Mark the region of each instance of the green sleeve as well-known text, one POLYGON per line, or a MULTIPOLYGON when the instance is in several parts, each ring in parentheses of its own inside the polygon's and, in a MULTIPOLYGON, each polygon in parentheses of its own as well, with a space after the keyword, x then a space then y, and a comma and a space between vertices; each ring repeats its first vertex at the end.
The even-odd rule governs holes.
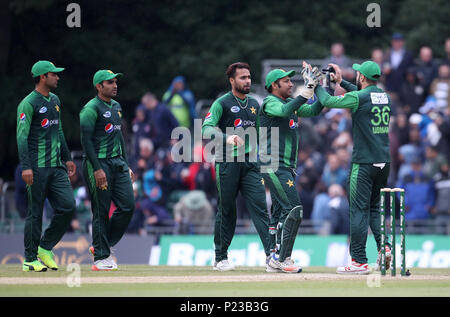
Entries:
POLYGON ((95 123, 97 119, 97 112, 89 106, 85 106, 80 113, 80 123, 81 143, 87 157, 87 158, 91 163, 93 165, 94 171, 101 169, 101 166, 97 157, 93 141, 95 128, 95 123))
POLYGON ((22 165, 23 170, 31 169, 31 165, 28 148, 28 137, 34 111, 32 105, 26 101, 22 101, 19 105, 17 109, 17 122, 16 137, 18 149, 18 153, 20 161, 22 165), (25 118, 21 119, 21 116, 22 112, 25 118))
POLYGON ((348 92, 352 91, 356 91, 357 90, 357 86, 345 80, 342 80, 340 84, 340 86, 348 92))
POLYGON ((307 99, 301 96, 299 96, 294 99, 284 104, 280 101, 274 98, 268 100, 266 104, 264 105, 264 109, 265 113, 271 116, 280 117, 288 117, 298 109, 303 104, 307 102, 307 99))
POLYGON ((317 86, 315 92, 320 102, 324 107, 333 108, 347 108, 353 111, 357 109, 359 103, 359 99, 357 91, 347 93, 343 96, 330 96, 322 86, 317 86))
POLYGON ((219 134, 225 139, 226 139, 226 134, 222 132, 217 129, 216 128, 222 116, 223 110, 222 106, 219 101, 215 101, 212 105, 209 110, 208 115, 205 119, 202 126, 202 133, 203 137, 206 133, 211 135, 220 133, 219 134))
POLYGON ((72 161, 72 159, 71 154, 67 145, 64 133, 62 128, 61 115, 59 115, 59 132, 58 130, 61 147, 61 159, 63 162, 72 161))
POLYGON ((319 115, 320 113, 323 109, 324 108, 322 104, 318 100, 311 104, 304 104, 299 107, 297 111, 297 116, 300 117, 311 117, 319 115))

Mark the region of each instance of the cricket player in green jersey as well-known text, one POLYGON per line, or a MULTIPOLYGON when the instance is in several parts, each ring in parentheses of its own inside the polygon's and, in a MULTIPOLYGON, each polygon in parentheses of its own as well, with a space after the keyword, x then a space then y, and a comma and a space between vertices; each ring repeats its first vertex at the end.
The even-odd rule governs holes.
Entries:
POLYGON ((83 173, 90 194, 93 217, 92 227, 93 245, 89 250, 94 256, 94 264, 91 269, 95 271, 104 270, 117 270, 117 264, 111 255, 110 248, 119 242, 126 230, 133 214, 135 205, 132 183, 135 177, 128 164, 125 145, 121 129, 122 109, 119 103, 113 99, 117 94, 117 77, 123 75, 109 70, 98 70, 93 77, 93 84, 98 93, 96 97, 90 100, 83 108, 80 113, 80 123, 81 141, 84 152, 83 173), (109 212, 112 200, 117 207, 109 219, 109 212))
POLYGON ((300 273, 302 269, 291 257, 293 247, 303 215, 303 208, 295 184, 295 170, 297 162, 299 141, 298 130, 298 118, 316 116, 322 111, 323 106, 317 101, 312 104, 305 103, 314 96, 314 88, 319 82, 312 74, 319 73, 317 68, 313 69, 304 63, 302 73, 305 85, 301 87, 299 97, 291 98, 293 85, 291 78, 296 74, 293 70, 287 72, 281 69, 275 69, 267 74, 265 86, 269 94, 264 100, 259 115, 261 140, 267 140, 267 150, 261 145, 260 152, 260 158, 261 166, 265 167, 262 174, 266 184, 270 189, 272 200, 271 227, 274 228, 272 238, 277 241, 277 251, 271 255, 269 266, 274 270, 287 273, 300 273), (266 158, 270 155, 277 162, 270 162, 266 158), (272 139, 277 130, 279 135, 277 139, 272 139))
POLYGON ((48 267, 53 270, 58 270, 52 249, 60 240, 68 228, 75 210, 75 202, 71 185, 68 176, 74 175, 76 171, 76 166, 72 160, 64 135, 61 122, 61 103, 59 98, 50 91, 56 89, 59 79, 58 73, 65 69, 59 68, 49 61, 38 61, 33 66, 31 72, 35 82, 35 89, 21 101, 17 109, 17 141, 19 158, 22 165, 22 177, 26 185, 28 196, 28 208, 24 231, 24 241, 25 259, 23 263, 23 271, 46 271, 48 267), (41 238, 42 228, 43 205, 47 197, 55 212, 49 225, 41 238), (42 260, 43 264, 38 259, 42 260))
POLYGON ((216 150, 216 162, 215 167, 218 196, 218 210, 216 215, 214 232, 215 258, 213 270, 226 271, 235 269, 233 264, 228 261, 228 248, 234 235, 236 223, 236 198, 239 191, 243 196, 253 222, 262 242, 266 256, 267 262, 270 257, 270 253, 275 245, 270 245, 271 241, 269 233, 269 215, 267 209, 265 189, 264 184, 257 161, 256 155, 252 156, 257 149, 257 116, 259 109, 259 104, 255 99, 246 95, 250 92, 251 82, 250 65, 239 62, 230 65, 226 71, 231 87, 231 91, 214 101, 204 121, 202 128, 203 135, 213 134, 217 137, 222 139, 223 149, 216 150), (253 142, 247 138, 237 134, 238 128, 248 132, 253 129, 255 133, 253 142), (238 161, 239 149, 245 152, 243 160, 238 161), (227 133, 231 129, 232 133, 227 133))
MULTIPOLYGON (((378 65, 372 61, 367 61, 361 64, 353 64, 353 69, 357 72, 356 81, 356 86, 342 79, 341 70, 338 65, 330 64, 335 71, 331 78, 348 92, 342 96, 330 96, 323 87, 318 86, 315 91, 319 100, 325 107, 350 109, 352 114, 352 133, 353 139, 352 166, 349 181, 350 250, 352 260, 351 265, 337 268, 337 274, 368 274, 369 270, 366 255, 366 244, 369 226, 374 236, 379 253, 381 247, 379 202, 380 198, 380 189, 386 187, 390 166, 389 135, 389 122, 392 108, 389 96, 375 84, 382 74, 378 65)), ((386 253, 388 264, 391 258, 390 247, 386 246, 386 253)))

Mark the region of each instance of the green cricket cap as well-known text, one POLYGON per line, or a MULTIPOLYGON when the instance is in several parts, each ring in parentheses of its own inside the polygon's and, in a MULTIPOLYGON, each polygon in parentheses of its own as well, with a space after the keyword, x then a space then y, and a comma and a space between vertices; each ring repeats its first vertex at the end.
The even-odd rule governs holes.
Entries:
POLYGON ((115 73, 110 70, 98 70, 94 75, 93 79, 93 83, 94 87, 98 84, 106 80, 109 80, 115 78, 119 76, 123 76, 123 74, 121 73, 115 73))
POLYGON ((64 70, 64 68, 56 67, 52 62, 48 61, 38 61, 33 65, 31 70, 32 76, 33 77, 35 77, 51 72, 55 73, 60 72, 64 70))
POLYGON ((381 72, 380 68, 378 64, 372 61, 365 61, 364 63, 360 64, 353 64, 352 67, 354 70, 358 71, 364 75, 366 77, 371 80, 377 81, 380 77, 381 76, 381 72))
POLYGON ((265 87, 268 88, 270 87, 272 83, 279 79, 283 78, 287 76, 292 77, 297 73, 293 70, 287 72, 281 69, 274 69, 267 74, 266 79, 265 87))

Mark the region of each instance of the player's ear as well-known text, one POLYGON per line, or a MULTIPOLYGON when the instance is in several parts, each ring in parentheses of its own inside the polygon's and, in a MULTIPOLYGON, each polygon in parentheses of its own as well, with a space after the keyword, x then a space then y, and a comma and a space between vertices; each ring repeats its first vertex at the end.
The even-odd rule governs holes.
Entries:
POLYGON ((360 82, 364 82, 363 81, 365 82, 366 81, 366 77, 361 73, 360 74, 360 82))

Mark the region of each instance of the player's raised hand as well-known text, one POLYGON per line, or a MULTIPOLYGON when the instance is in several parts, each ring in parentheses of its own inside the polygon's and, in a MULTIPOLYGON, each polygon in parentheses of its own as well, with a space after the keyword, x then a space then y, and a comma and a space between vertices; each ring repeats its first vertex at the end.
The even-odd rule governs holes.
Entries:
POLYGON ((96 186, 102 190, 106 190, 108 186, 106 175, 102 168, 94 172, 94 177, 96 182, 96 186))
POLYGON ((22 171, 22 178, 27 185, 32 185, 33 183, 33 173, 32 169, 27 169, 22 171))
POLYGON ((302 76, 304 81, 304 86, 309 89, 314 88, 316 84, 315 83, 314 77, 312 71, 312 69, 309 64, 305 64, 307 65, 304 65, 302 70, 301 73, 302 76))
POLYGON ((312 70, 312 66, 305 61, 303 61, 302 64, 303 69, 310 68, 308 69, 312 70))
POLYGON ((330 77, 332 81, 337 82, 335 83, 340 84, 342 81, 342 71, 340 67, 336 64, 330 63, 329 66, 334 67, 332 68, 336 71, 334 73, 330 73, 330 77))

